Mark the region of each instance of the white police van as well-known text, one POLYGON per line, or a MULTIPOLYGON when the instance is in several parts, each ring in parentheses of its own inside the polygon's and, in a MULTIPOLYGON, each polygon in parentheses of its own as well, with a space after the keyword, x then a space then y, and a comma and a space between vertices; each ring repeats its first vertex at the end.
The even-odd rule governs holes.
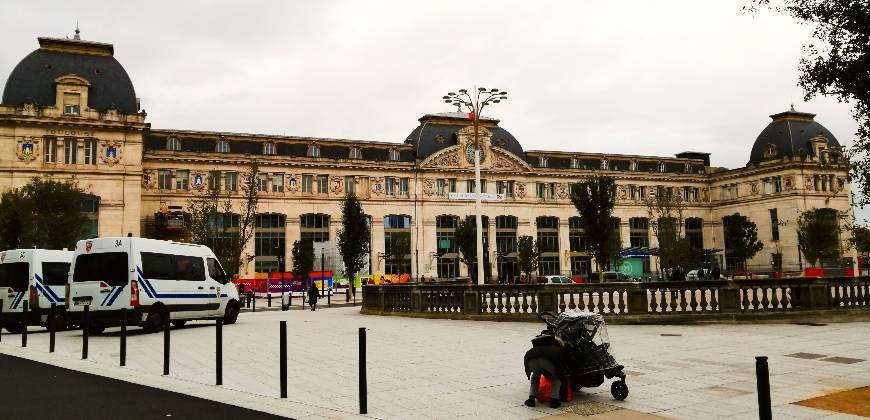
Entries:
POLYGON ((79 241, 75 250, 67 293, 70 315, 81 325, 85 306, 89 308, 89 331, 99 333, 109 326, 119 325, 123 309, 127 309, 127 325, 140 325, 151 332, 161 329, 168 318, 174 326, 182 326, 187 320, 223 318, 225 324, 235 323, 239 313, 238 291, 222 268, 213 252, 207 246, 133 237, 108 237, 79 241))
POLYGON ((37 249, 14 249, 0 252, 0 297, 3 301, 2 306, 3 325, 9 332, 20 333, 25 325, 48 325, 51 304, 55 303, 55 328, 60 331, 66 328, 64 293, 73 252, 69 251, 37 249), (28 313, 25 320, 24 310, 25 302, 28 306, 28 313))

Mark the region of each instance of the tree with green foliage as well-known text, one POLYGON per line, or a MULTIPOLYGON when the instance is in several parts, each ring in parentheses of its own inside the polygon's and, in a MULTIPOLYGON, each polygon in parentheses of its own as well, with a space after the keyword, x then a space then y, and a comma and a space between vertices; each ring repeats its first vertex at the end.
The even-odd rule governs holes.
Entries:
POLYGON ((821 95, 835 98, 838 102, 851 104, 852 114, 858 125, 858 130, 849 150, 851 180, 857 184, 861 193, 857 200, 861 205, 870 202, 870 70, 870 3, 866 0, 751 0, 746 8, 754 12, 761 8, 766 8, 789 16, 813 28, 813 36, 816 41, 804 46, 799 66, 800 73, 798 85, 805 91, 805 100, 821 95))
POLYGON ((723 217, 724 238, 726 253, 726 257, 732 257, 740 261, 740 265, 739 269, 745 269, 745 262, 755 256, 763 248, 763 244, 758 240, 757 230, 757 226, 746 217, 738 213, 723 217))
POLYGON ((5 249, 22 248, 73 249, 79 239, 83 239, 87 218, 81 210, 87 194, 73 181, 57 181, 49 177, 39 178, 35 177, 27 184, 20 188, 7 191, 0 196, 0 245, 5 249))
MULTIPOLYGON (((664 269, 678 267, 682 267, 687 270, 699 264, 701 258, 699 250, 693 249, 690 240, 684 236, 684 213, 685 205, 681 197, 669 189, 661 187, 657 189, 655 197, 648 197, 644 199, 650 223, 658 242, 660 266, 664 269)), ((667 277, 667 270, 663 270, 663 276, 667 277)))
POLYGON ((846 215, 829 208, 813 208, 799 213, 797 219, 797 228, 799 248, 809 264, 814 267, 819 263, 836 263, 842 255, 841 234, 843 229, 840 222, 846 215))
POLYGON ((603 272, 612 260, 616 258, 621 246, 618 229, 611 220, 616 198, 616 184, 613 177, 602 175, 594 175, 585 180, 573 184, 571 190, 571 200, 579 214, 580 226, 583 230, 585 235, 587 252, 595 258, 599 273, 599 281, 603 282, 603 272))
POLYGON ((517 266, 521 273, 526 273, 526 278, 528 283, 532 283, 532 273, 536 272, 538 268, 540 255, 536 240, 532 236, 526 235, 522 235, 518 237, 517 246, 517 266))
POLYGON ((474 221, 467 218, 464 219, 460 218, 455 231, 455 236, 456 246, 460 256, 460 260, 468 269, 469 273, 473 274, 472 266, 476 261, 476 229, 474 221))
POLYGON ((863 226, 855 226, 852 231, 851 241, 851 245, 855 247, 859 254, 865 256, 870 254, 870 228, 863 226))
POLYGON ((351 291, 355 292, 354 278, 368 262, 370 254, 370 242, 371 234, 368 217, 363 211, 361 203, 357 197, 351 193, 344 198, 341 205, 342 217, 342 226, 338 233, 338 247, 341 254, 345 269, 345 276, 349 279, 351 291))
POLYGON ((313 240, 309 238, 304 238, 293 242, 292 253, 293 263, 292 272, 295 277, 301 279, 308 279, 314 268, 314 253, 313 240))
POLYGON ((243 176, 241 188, 244 195, 241 200, 234 198, 230 191, 222 192, 219 183, 211 183, 199 193, 195 193, 187 202, 187 212, 190 216, 185 218, 187 230, 192 243, 209 246, 218 258, 225 271, 231 275, 239 273, 241 267, 249 261, 243 261, 243 254, 247 243, 253 238, 258 210, 259 197, 256 179, 259 175, 259 163, 254 159, 249 165, 248 170, 243 176))

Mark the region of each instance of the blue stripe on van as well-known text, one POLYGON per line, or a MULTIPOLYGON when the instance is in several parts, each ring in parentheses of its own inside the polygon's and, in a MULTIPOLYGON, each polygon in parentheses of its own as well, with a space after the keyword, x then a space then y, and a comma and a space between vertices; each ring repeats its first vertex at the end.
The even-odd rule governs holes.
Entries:
POLYGON ((23 298, 24 294, 24 292, 18 292, 13 301, 11 308, 12 309, 17 309, 18 304, 20 303, 23 298))
MULTIPOLYGON (((117 290, 112 297, 111 297, 106 306, 111 306, 119 296, 121 293, 124 287, 122 286, 123 287, 118 287, 117 290)), ((110 296, 112 295, 110 292, 110 296)))
POLYGON ((37 274, 35 274, 35 279, 37 283, 41 283, 47 294, 51 296, 51 298, 53 298, 56 303, 64 302, 65 299, 59 296, 54 292, 50 286, 44 284, 43 279, 37 274))
POLYGON ((37 290, 38 291, 51 303, 55 303, 55 302, 49 293, 46 292, 44 287, 41 283, 37 282, 35 282, 35 286, 37 290))

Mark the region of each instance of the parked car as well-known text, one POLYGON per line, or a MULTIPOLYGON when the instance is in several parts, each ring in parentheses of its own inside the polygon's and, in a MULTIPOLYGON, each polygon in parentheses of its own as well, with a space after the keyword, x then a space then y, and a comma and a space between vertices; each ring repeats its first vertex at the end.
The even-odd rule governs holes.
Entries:
POLYGON ((565 276, 553 275, 549 275, 551 276, 545 276, 546 280, 546 283, 551 284, 573 284, 574 282, 569 278, 565 276))
POLYGON ((0 252, 0 290, 4 291, 2 312, 3 322, 6 330, 13 333, 19 333, 28 325, 48 327, 48 319, 51 304, 55 304, 55 328, 62 331, 67 325, 65 315, 63 294, 67 280, 73 252, 64 250, 28 249, 15 249, 0 252), (24 307, 26 303, 28 307, 27 317, 25 320, 24 307))
POLYGON ((126 313, 128 325, 140 325, 150 332, 162 329, 168 319, 175 326, 182 326, 187 320, 209 318, 222 318, 225 324, 235 323, 240 309, 238 291, 222 268, 212 250, 205 246, 192 244, 132 237, 83 239, 77 243, 66 291, 66 300, 70 317, 76 320, 81 319, 86 305, 90 308, 89 329, 91 333, 101 333, 107 326, 119 325, 122 315, 126 313))
POLYGON ((604 271, 604 282, 637 282, 637 279, 635 279, 622 272, 610 271, 604 271))

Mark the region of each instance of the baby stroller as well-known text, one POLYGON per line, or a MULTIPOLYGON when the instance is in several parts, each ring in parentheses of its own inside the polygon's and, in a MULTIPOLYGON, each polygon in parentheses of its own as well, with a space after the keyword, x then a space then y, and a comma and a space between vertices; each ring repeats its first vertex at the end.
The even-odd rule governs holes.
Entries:
POLYGON ((532 340, 533 347, 526 353, 524 361, 527 377, 532 374, 536 366, 551 366, 555 372, 545 372, 550 375, 555 375, 562 383, 562 399, 564 399, 568 388, 575 392, 584 387, 597 387, 603 384, 605 379, 618 378, 611 385, 611 394, 617 400, 623 400, 629 395, 622 364, 618 364, 609 351, 610 345, 603 317, 599 314, 577 311, 566 311, 556 316, 548 312, 538 314, 538 318, 547 324, 547 328, 532 340))

